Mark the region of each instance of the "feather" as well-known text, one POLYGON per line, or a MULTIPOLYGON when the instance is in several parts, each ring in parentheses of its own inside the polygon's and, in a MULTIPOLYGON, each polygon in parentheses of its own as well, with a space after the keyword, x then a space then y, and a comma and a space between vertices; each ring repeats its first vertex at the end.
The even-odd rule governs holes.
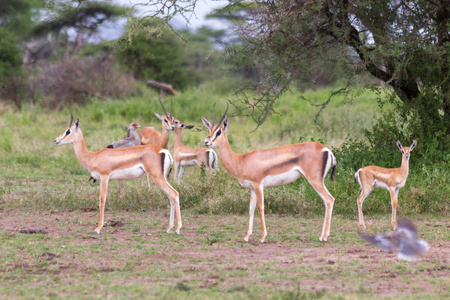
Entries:
POLYGON ((375 245, 380 248, 389 252, 398 251, 397 257, 401 259, 410 261, 414 260, 424 253, 429 250, 429 246, 427 242, 423 240, 418 240, 417 229, 411 221, 407 219, 402 219, 398 221, 398 228, 393 232, 388 232, 383 235, 367 235, 360 232, 358 234, 365 240, 370 243, 375 245))

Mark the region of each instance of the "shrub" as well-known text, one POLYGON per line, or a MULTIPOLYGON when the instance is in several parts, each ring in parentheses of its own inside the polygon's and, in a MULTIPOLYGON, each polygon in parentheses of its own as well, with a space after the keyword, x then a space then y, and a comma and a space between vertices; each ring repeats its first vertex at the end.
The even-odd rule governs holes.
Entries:
POLYGON ((95 96, 102 99, 113 98, 121 98, 136 93, 135 85, 136 83, 132 76, 120 70, 113 62, 111 56, 96 56, 98 57, 77 58, 53 62, 41 67, 36 78, 33 81, 31 86, 33 90, 33 95, 42 94, 42 105, 46 107, 59 109, 66 105, 75 104, 79 104, 84 105, 89 96, 95 96))

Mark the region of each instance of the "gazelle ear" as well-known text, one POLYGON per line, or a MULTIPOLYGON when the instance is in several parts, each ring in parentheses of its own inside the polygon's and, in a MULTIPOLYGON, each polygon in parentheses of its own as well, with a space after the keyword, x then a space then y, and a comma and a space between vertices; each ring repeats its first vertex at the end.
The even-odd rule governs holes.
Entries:
POLYGON ((224 133, 225 132, 226 134, 228 127, 229 123, 228 116, 226 116, 223 122, 224 133))
POLYGON ((396 143, 397 146, 400 150, 401 151, 403 152, 403 148, 400 142, 400 141, 397 140, 396 143))
POLYGON ((195 125, 185 125, 185 129, 192 129, 194 126, 195 125))
POLYGON ((74 124, 75 129, 75 133, 76 131, 77 133, 80 126, 80 122, 78 117, 74 124))
POLYGON ((412 151, 415 147, 417 145, 417 141, 415 139, 410 147, 410 151, 412 151))
POLYGON ((154 113, 158 119, 160 119, 162 122, 164 120, 162 116, 155 112, 154 113))
POLYGON ((205 125, 206 128, 211 129, 212 125, 207 119, 202 116, 202 120, 204 125, 205 125))

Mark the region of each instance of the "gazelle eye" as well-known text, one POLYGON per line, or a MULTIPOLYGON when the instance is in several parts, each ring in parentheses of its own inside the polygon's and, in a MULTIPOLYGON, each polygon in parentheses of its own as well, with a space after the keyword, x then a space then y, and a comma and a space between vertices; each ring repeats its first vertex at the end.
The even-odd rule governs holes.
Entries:
POLYGON ((216 132, 215 136, 216 138, 221 135, 221 129, 220 129, 216 132))
POLYGON ((71 132, 69 128, 66 132, 66 135, 69 135, 71 132))

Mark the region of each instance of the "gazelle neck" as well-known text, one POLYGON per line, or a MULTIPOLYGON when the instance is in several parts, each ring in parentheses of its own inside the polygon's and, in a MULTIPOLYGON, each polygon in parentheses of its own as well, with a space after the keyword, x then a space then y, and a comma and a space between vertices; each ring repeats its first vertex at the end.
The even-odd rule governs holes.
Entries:
POLYGON ((403 156, 402 155, 402 160, 400 168, 403 173, 407 175, 408 175, 409 171, 409 159, 407 159, 403 156))
POLYGON ((79 131, 77 139, 73 142, 74 151, 77 159, 80 163, 82 165, 86 168, 88 168, 90 164, 90 154, 93 153, 89 151, 86 146, 85 143, 81 129, 78 129, 79 131))
POLYGON ((159 146, 165 149, 167 149, 169 138, 170 130, 165 127, 163 122, 161 136, 161 141, 159 146))
POLYGON ((177 147, 181 145, 181 137, 182 129, 177 127, 175 129, 175 136, 174 143, 174 147, 177 147))
POLYGON ((231 148, 226 133, 223 133, 222 141, 221 144, 217 145, 216 150, 217 148, 218 155, 223 166, 227 171, 235 176, 237 175, 235 173, 241 168, 238 168, 239 160, 239 155, 235 154, 231 148))

